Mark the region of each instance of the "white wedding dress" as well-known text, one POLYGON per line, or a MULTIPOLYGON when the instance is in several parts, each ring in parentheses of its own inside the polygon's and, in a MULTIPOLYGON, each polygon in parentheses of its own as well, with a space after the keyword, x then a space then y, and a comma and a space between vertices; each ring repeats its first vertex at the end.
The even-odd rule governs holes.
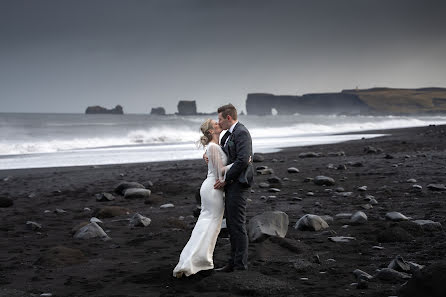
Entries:
POLYGON ((197 273, 198 271, 212 269, 214 268, 213 259, 213 254, 218 235, 220 231, 224 212, 224 204, 223 191, 214 189, 214 185, 217 179, 224 180, 223 170, 228 170, 231 166, 225 166, 227 163, 227 157, 219 145, 211 142, 208 145, 206 153, 209 160, 207 177, 202 184, 200 189, 201 201, 201 212, 189 240, 181 253, 179 262, 173 271, 173 276, 178 278, 184 275, 188 276, 197 273))

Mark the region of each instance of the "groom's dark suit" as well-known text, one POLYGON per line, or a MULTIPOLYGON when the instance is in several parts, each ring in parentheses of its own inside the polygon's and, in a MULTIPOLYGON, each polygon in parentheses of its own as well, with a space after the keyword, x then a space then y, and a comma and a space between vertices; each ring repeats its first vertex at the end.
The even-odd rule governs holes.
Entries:
POLYGON ((248 193, 248 189, 253 181, 253 169, 251 161, 252 155, 252 140, 249 132, 243 124, 237 122, 231 134, 226 134, 222 139, 221 144, 225 153, 228 157, 228 164, 234 163, 226 174, 225 199, 226 222, 230 237, 231 247, 231 257, 228 264, 237 269, 247 269, 248 245, 248 238, 246 228, 246 206, 248 193))

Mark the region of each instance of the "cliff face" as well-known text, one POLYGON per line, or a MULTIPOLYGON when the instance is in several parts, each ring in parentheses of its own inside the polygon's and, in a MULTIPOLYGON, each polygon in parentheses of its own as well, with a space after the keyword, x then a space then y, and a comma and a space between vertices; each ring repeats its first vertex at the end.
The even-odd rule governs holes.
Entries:
POLYGON ((374 89, 358 90, 344 90, 339 93, 306 94, 302 96, 279 96, 264 93, 248 94, 246 102, 247 113, 253 115, 271 115, 274 108, 279 115, 300 113, 301 114, 400 114, 406 115, 415 114, 440 113, 446 113, 446 89, 442 88, 406 89, 375 88, 374 89))
POLYGON ((196 103, 194 99, 194 101, 187 101, 181 100, 183 101, 179 101, 177 108, 178 108, 178 114, 181 115, 196 115, 197 113, 196 103))
POLYGON ((278 96, 271 94, 248 94, 246 105, 247 113, 257 115, 271 115, 274 108, 279 115, 293 114, 297 113, 304 114, 337 114, 341 113, 352 114, 357 114, 367 112, 370 108, 360 100, 358 96, 354 94, 332 93, 324 93, 320 94, 308 94, 301 96, 278 96))
POLYGON ((116 107, 112 109, 107 109, 103 107, 99 106, 88 106, 85 112, 87 114, 124 114, 123 109, 121 105, 116 105, 116 107))

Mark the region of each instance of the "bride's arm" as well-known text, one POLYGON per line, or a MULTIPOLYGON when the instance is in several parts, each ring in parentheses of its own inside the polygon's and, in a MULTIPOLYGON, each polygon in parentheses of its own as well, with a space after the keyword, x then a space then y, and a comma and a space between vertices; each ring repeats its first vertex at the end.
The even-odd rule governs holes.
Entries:
POLYGON ((219 149, 217 145, 210 145, 208 148, 207 152, 209 160, 212 162, 214 173, 214 175, 218 177, 219 180, 223 182, 224 180, 224 176, 226 171, 222 161, 221 155, 221 151, 219 149))

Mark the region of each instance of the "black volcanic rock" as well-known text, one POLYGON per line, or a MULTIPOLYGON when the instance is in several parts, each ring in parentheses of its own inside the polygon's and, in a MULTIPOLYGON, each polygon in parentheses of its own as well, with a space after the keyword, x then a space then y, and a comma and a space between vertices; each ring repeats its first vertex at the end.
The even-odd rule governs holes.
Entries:
POLYGON ((159 107, 157 108, 152 108, 151 111, 151 113, 149 114, 154 115, 166 115, 165 109, 163 107, 159 107))
POLYGON ((181 100, 183 101, 179 101, 177 108, 178 108, 178 114, 181 115, 196 115, 197 113, 196 103, 195 100, 191 101, 187 101, 181 100))
POLYGON ((87 114, 124 114, 123 109, 124 108, 120 105, 116 105, 116 107, 112 109, 107 109, 103 107, 99 106, 88 106, 85 112, 87 114))

